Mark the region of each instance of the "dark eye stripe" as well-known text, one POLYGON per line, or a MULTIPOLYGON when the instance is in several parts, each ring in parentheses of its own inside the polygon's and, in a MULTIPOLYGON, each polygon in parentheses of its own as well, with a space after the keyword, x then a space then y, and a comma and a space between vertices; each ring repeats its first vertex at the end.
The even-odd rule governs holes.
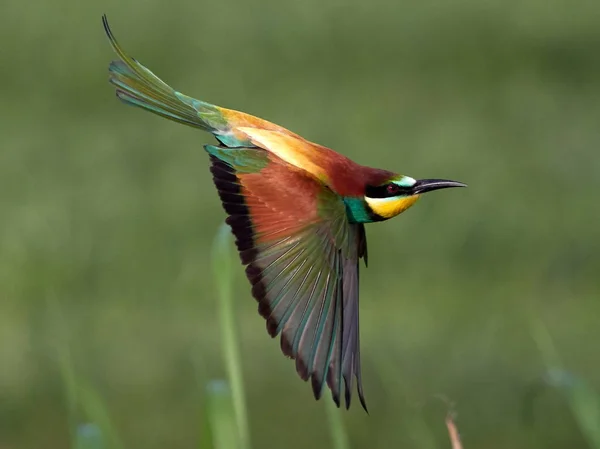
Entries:
POLYGON ((386 198, 398 196, 403 195, 407 195, 411 193, 411 187, 404 187, 394 183, 389 183, 379 186, 367 186, 365 191, 365 195, 370 198, 386 198))

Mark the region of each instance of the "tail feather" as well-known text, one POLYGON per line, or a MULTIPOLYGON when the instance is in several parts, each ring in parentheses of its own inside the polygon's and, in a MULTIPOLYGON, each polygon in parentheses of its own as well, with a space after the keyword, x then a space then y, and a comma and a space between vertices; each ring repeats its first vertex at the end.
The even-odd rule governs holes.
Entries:
POLYGON ((216 134, 227 133, 228 128, 227 120, 223 117, 219 107, 187 96, 176 91, 155 75, 148 69, 125 53, 117 42, 108 24, 107 18, 103 15, 103 26, 114 50, 121 60, 111 62, 109 69, 109 81, 116 86, 117 97, 125 103, 136 106, 168 119, 190 126, 202 129, 216 134))

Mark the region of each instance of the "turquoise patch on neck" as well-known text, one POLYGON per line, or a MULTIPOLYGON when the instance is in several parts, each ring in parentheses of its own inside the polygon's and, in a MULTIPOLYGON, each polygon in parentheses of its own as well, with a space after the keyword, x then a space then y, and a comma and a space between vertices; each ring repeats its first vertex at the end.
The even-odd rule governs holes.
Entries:
POLYGON ((368 223, 372 222, 377 221, 377 219, 369 208, 365 201, 361 198, 345 197, 343 200, 346 206, 346 210, 348 218, 351 223, 368 223))

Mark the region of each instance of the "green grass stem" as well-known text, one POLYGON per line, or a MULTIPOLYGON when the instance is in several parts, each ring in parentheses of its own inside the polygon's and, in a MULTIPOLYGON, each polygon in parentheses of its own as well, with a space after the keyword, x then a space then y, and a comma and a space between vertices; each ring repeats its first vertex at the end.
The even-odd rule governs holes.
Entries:
POLYGON ((223 352, 230 386, 239 439, 239 449, 250 449, 250 440, 248 420, 246 409, 240 351, 238 344, 238 340, 232 291, 233 284, 231 234, 229 226, 224 224, 220 228, 215 238, 213 249, 213 267, 218 293, 219 314, 223 352))
POLYGON ((349 449, 350 446, 347 434, 346 434, 342 418, 340 414, 340 410, 336 407, 334 402, 328 398, 324 398, 325 405, 328 418, 332 441, 331 449, 349 449))
POLYGON ((238 449, 240 446, 238 425, 231 391, 227 382, 223 380, 213 380, 207 385, 206 418, 206 422, 205 431, 202 437, 200 447, 202 449, 238 449))
POLYGON ((531 333, 540 351, 548 369, 542 381, 545 386, 556 388, 563 393, 580 430, 590 448, 600 449, 600 396, 584 380, 566 370, 560 359, 548 329, 540 319, 533 317, 531 321, 531 333))

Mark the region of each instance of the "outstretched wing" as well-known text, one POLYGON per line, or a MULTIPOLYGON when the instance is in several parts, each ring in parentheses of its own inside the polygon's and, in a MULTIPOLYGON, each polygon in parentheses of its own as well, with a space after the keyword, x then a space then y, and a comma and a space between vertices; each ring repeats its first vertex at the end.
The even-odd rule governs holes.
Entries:
POLYGON ((359 260, 366 252, 366 242, 363 224, 348 223, 344 204, 340 197, 318 181, 266 151, 255 148, 232 148, 205 146, 211 157, 213 177, 235 238, 242 262, 247 265, 246 274, 252 285, 252 294, 259 303, 258 311, 266 320, 267 330, 272 337, 281 335, 281 351, 296 361, 296 370, 303 380, 311 379, 314 396, 319 400, 325 382, 330 387, 335 404, 340 405, 340 391, 343 385, 347 407, 349 407, 355 376, 361 405, 366 408, 361 382, 359 346, 358 309, 359 260))

